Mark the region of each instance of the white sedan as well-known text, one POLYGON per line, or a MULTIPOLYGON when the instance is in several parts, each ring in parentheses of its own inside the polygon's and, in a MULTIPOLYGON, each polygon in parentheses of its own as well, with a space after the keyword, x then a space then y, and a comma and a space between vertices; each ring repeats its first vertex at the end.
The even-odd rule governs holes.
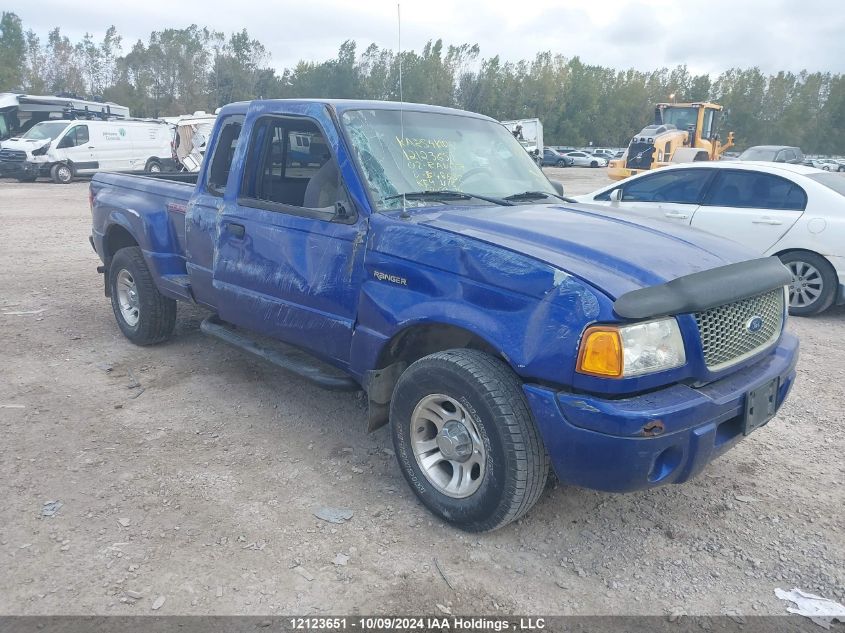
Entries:
POLYGON ((570 151, 564 155, 573 159, 573 165, 578 166, 591 167, 595 168, 600 167, 606 167, 608 163, 607 159, 603 157, 594 155, 583 151, 570 151))
POLYGON ((778 256, 794 275, 790 287, 790 314, 815 315, 834 304, 845 304, 845 176, 801 165, 759 162, 726 162, 687 163, 642 173, 589 194, 574 197, 580 202, 603 206, 639 216, 684 224, 738 241, 761 254, 778 256))

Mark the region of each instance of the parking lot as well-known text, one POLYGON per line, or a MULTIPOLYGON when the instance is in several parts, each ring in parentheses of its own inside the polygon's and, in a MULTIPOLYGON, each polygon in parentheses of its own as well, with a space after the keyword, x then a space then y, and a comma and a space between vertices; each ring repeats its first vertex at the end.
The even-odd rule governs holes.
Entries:
MULTIPOLYGON (((845 308, 835 308, 813 319, 791 318, 788 327, 800 336, 802 349, 794 392, 777 417, 689 483, 621 496, 555 485, 523 520, 490 534, 468 535, 445 526, 416 501, 396 465, 387 428, 366 434, 364 401, 358 395, 326 392, 202 335, 198 328, 204 312, 180 304, 175 339, 159 347, 135 348, 119 332, 95 268, 100 262, 88 244, 90 218, 85 181, 66 185, 0 181, 0 271, 0 480, 4 485, 0 516, 0 611, 6 614, 132 614, 157 612, 162 614, 459 613, 650 614, 783 614, 786 609, 773 590, 798 588, 842 602, 845 597, 845 433, 845 308), (313 515, 321 506, 347 507, 354 515, 344 524, 326 523, 313 515)), ((570 194, 589 192, 607 182, 605 170, 549 169, 570 194)))

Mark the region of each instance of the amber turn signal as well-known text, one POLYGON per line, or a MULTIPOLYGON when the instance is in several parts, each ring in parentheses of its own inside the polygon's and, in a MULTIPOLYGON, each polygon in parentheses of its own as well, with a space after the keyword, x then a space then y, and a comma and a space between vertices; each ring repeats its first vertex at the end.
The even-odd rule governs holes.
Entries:
POLYGON ((576 369, 580 373, 604 377, 621 377, 623 370, 623 357, 621 337, 617 329, 605 326, 594 326, 587 329, 582 338, 576 369))

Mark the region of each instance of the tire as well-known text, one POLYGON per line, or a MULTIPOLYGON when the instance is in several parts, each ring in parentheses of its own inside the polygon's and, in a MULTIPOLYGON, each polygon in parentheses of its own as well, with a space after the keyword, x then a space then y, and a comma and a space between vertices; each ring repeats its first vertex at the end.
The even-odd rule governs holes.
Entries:
POLYGON ((830 167, 826 165, 825 165, 821 168, 825 171, 830 171, 830 167))
POLYGON ((51 176, 55 183, 60 184, 68 184, 72 182, 73 178, 73 170, 70 165, 63 163, 56 163, 51 169, 51 176))
POLYGON ((596 161, 591 161, 590 166, 592 168, 597 168, 598 166, 598 162, 596 161))
POLYGON ((176 301, 163 296, 158 289, 138 247, 127 247, 117 251, 112 260, 109 270, 109 284, 112 308, 119 327, 125 336, 133 343, 144 346, 160 343, 169 339, 174 331, 176 315, 176 301))
POLYGON ((845 166, 839 166, 837 170, 837 172, 845 172, 845 166))
POLYGON ((162 173, 162 165, 158 160, 154 159, 149 159, 146 164, 144 171, 149 174, 162 173))
POLYGON ((779 256, 782 263, 788 267, 793 275, 793 281, 789 288, 789 294, 790 300, 789 313, 796 316, 809 316, 821 313, 832 305, 835 299, 838 288, 838 279, 835 271, 830 263, 823 257, 815 253, 804 251, 791 251, 779 256))
POLYGON ((520 518, 535 504, 545 487, 549 470, 549 459, 535 425, 518 377, 501 361, 478 350, 456 349, 429 355, 415 362, 400 376, 391 401, 390 424, 396 455, 403 474, 415 494, 428 509, 456 527, 469 532, 491 531, 520 518), (441 450, 442 435, 457 437, 462 431, 468 444, 457 443, 465 454, 456 461, 443 449, 454 450, 455 445, 446 440, 441 450), (424 471, 421 460, 429 460, 433 463, 424 471), (454 486, 456 472, 465 474, 454 486), (444 412, 444 418, 430 411, 444 412))
POLYGON ((563 168, 567 166, 567 164, 565 160, 561 159, 562 160, 557 161, 556 166, 560 168, 563 168))

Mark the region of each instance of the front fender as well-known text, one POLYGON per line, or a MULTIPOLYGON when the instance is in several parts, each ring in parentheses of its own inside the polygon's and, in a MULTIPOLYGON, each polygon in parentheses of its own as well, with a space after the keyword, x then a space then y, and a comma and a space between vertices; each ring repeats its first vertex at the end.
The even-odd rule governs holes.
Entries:
POLYGON ((521 254, 503 251, 500 247, 426 228, 410 227, 401 243, 374 239, 366 255, 364 279, 361 289, 357 326, 352 342, 351 369, 360 376, 368 370, 377 368, 382 352, 394 337, 411 327, 435 324, 453 326, 472 332, 500 354, 523 379, 569 386, 572 382, 578 342, 584 327, 593 321, 613 319, 609 299, 589 286, 549 265, 521 254))

